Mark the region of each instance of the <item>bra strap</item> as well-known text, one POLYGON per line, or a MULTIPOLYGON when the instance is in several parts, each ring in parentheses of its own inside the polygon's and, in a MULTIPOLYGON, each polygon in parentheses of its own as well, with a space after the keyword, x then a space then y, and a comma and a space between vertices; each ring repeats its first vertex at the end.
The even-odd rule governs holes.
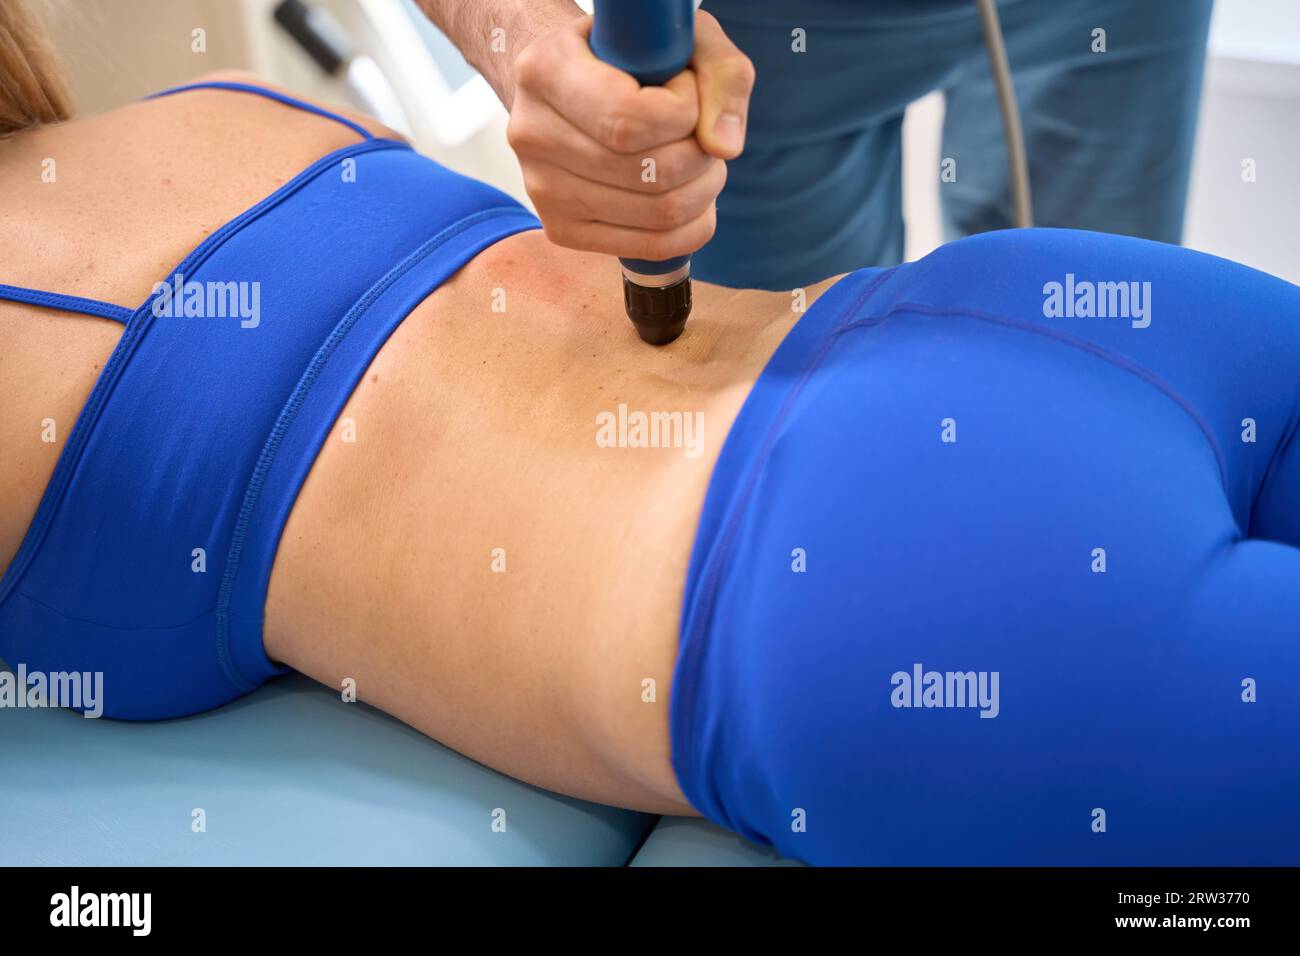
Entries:
POLYGON ((207 89, 226 90, 257 95, 303 111, 332 120, 352 130, 367 140, 375 138, 372 134, 358 124, 338 114, 304 101, 257 85, 234 82, 214 81, 183 85, 152 94, 144 99, 153 99, 197 89, 207 89))
POLYGON ((131 309, 98 300, 8 285, 0 284, 0 300, 7 300, 107 318, 126 325, 133 313, 131 309))
MULTIPOLYGON (((107 318, 126 324, 133 313, 131 309, 98 300, 8 285, 0 284, 0 300, 8 300, 107 318)), ((358 124, 338 114, 290 96, 257 85, 234 82, 213 81, 195 83, 179 86, 150 95, 145 99, 152 99, 198 89, 228 90, 256 95, 336 122, 348 128, 366 140, 377 139, 371 133, 358 124)))

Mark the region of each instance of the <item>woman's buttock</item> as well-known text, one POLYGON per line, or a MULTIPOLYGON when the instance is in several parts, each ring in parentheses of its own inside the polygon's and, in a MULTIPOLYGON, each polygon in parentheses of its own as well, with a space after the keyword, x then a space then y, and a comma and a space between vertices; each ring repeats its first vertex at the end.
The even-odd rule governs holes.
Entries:
POLYGON ((673 754, 681 788, 703 815, 789 857, 827 865, 1151 865, 1289 863, 1300 853, 1293 798, 1300 784, 1293 755, 1300 718, 1300 548, 1299 483, 1300 289, 1257 271, 1177 247, 1096 233, 1029 230, 992 233, 953 243, 917 263, 843 281, 783 344, 738 419, 707 500, 688 588, 672 708, 673 754), (1271 711, 1257 709, 1253 687, 1268 684, 1271 711), (1101 282, 1128 287, 1102 306, 1101 282))

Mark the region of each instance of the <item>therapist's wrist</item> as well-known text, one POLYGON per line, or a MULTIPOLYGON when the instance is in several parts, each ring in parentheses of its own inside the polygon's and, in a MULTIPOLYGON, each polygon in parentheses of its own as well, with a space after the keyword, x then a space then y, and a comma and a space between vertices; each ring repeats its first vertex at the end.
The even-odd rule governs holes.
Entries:
POLYGON ((514 65, 519 53, 535 39, 584 14, 573 0, 416 0, 429 19, 449 37, 469 63, 481 73, 509 110, 513 105, 515 90, 514 65))

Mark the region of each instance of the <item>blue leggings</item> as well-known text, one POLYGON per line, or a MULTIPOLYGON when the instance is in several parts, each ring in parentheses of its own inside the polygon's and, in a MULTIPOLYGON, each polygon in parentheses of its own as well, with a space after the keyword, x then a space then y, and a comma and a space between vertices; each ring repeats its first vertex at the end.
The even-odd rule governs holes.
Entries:
POLYGON ((1056 229, 992 232, 951 244, 916 264, 857 272, 838 283, 804 316, 765 369, 728 438, 709 491, 691 561, 672 704, 673 762, 685 794, 704 815, 790 857, 824 864, 1300 864, 1300 332, 1300 288, 1222 259, 1144 240, 1056 229))

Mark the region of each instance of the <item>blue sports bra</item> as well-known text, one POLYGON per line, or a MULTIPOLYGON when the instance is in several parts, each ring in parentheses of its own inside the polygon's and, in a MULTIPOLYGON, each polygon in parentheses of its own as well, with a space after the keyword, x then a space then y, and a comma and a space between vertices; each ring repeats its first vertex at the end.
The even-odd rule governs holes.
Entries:
POLYGON ((359 141, 321 158, 260 202, 206 237, 137 309, 66 295, 0 284, 0 298, 118 320, 125 328, 76 422, 21 546, 0 582, 0 658, 30 675, 101 674, 103 714, 122 719, 162 719, 211 709, 252 690, 285 668, 267 659, 262 642, 263 609, 278 541, 302 484, 340 411, 378 350, 411 310, 485 247, 540 223, 517 202, 490 186, 454 173, 394 140, 376 137, 343 117, 279 93, 242 83, 200 83, 169 90, 158 96, 205 88, 259 95, 333 120, 358 133, 359 141))

